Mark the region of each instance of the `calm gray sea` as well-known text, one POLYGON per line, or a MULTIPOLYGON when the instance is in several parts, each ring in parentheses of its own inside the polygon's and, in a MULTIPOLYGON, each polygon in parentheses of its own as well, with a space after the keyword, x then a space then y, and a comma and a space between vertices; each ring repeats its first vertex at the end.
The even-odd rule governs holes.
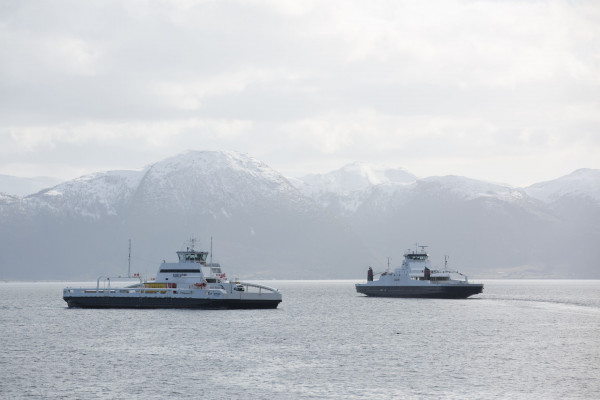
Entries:
POLYGON ((354 281, 271 281, 265 283, 280 288, 285 298, 277 310, 194 311, 190 310, 100 310, 68 309, 61 297, 64 283, 0 283, 0 399, 42 398, 63 399, 364 399, 600 399, 600 281, 485 281, 485 293, 466 300, 397 299, 367 298, 354 292, 354 281))

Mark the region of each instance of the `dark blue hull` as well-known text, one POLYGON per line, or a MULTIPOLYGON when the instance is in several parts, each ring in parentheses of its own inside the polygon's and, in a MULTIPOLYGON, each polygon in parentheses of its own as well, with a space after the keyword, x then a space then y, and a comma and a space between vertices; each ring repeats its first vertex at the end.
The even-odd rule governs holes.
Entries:
POLYGON ((429 298, 452 299, 463 299, 476 294, 483 293, 483 284, 450 285, 408 286, 387 286, 365 285, 357 284, 356 287, 357 292, 373 297, 419 298, 429 298))
POLYGON ((229 299, 221 300, 162 297, 164 298, 134 297, 118 297, 114 296, 110 297, 65 297, 62 298, 67 302, 69 308, 119 308, 142 309, 155 309, 159 308, 170 309, 180 308, 189 309, 275 309, 282 300, 243 300, 229 299))

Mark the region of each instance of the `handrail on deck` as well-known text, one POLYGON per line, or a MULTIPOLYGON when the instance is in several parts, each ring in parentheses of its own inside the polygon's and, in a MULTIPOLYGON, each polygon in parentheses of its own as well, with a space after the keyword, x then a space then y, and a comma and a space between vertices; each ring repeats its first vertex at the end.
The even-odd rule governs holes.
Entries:
POLYGON ((259 294, 261 293, 262 289, 268 290, 268 291, 276 293, 279 293, 279 290, 275 288, 264 285, 254 283, 244 282, 234 282, 237 284, 248 287, 254 287, 259 289, 259 294))
POLYGON ((115 280, 120 279, 131 279, 135 278, 139 280, 140 284, 144 283, 141 277, 142 276, 132 276, 134 277, 128 276, 124 277, 120 276, 99 276, 97 279, 97 284, 96 289, 99 290, 99 283, 102 278, 104 281, 104 285, 106 288, 106 282, 108 282, 108 289, 110 289, 110 285, 111 279, 115 280))

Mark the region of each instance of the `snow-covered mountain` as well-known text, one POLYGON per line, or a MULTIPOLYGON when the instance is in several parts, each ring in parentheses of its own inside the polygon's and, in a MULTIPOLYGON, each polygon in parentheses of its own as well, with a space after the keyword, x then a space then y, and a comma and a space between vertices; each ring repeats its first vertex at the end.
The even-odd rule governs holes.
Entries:
POLYGON ((495 199, 510 202, 526 202, 530 200, 524 190, 458 176, 432 177, 420 179, 408 171, 401 169, 389 169, 362 163, 353 163, 342 168, 322 175, 308 175, 292 182, 303 194, 335 213, 346 217, 358 212, 361 207, 372 207, 385 208, 390 201, 398 202, 416 192, 423 196, 440 195, 454 197, 464 200, 470 200, 478 198, 486 198, 491 201, 495 199))
POLYGON ((593 202, 600 203, 600 170, 586 169, 579 169, 570 174, 554 180, 538 183, 525 188, 527 194, 546 203, 555 203, 566 198, 586 198, 593 202))
POLYGON ((156 212, 189 212, 196 209, 200 206, 205 209, 217 209, 219 214, 228 215, 228 210, 237 207, 244 207, 260 198, 275 198, 280 202, 283 195, 289 201, 297 201, 303 199, 284 177, 256 159, 233 152, 189 152, 153 164, 140 171, 111 171, 91 174, 45 189, 21 199, 17 196, 4 195, 9 203, 19 201, 22 211, 31 214, 44 213, 65 216, 74 216, 92 219, 100 219, 107 216, 120 215, 134 202, 136 211, 142 210, 156 212))
POLYGON ((344 194, 367 189, 382 184, 405 184, 414 182, 417 178, 411 173, 400 168, 388 168, 384 166, 356 162, 347 165, 337 170, 323 174, 313 174, 307 175, 300 179, 303 184, 301 188, 303 192, 312 195, 317 195, 321 193, 333 193, 344 194))
MULTIPOLYGON (((599 171, 581 170, 564 178, 523 189, 456 176, 447 176, 399 181, 358 180, 362 185, 357 185, 355 180, 344 186, 338 178, 329 190, 326 184, 314 185, 345 174, 344 169, 322 176, 310 176, 308 185, 317 186, 319 190, 307 190, 303 184, 298 185, 299 189, 324 207, 342 216, 375 254, 391 257, 399 262, 406 245, 424 240, 437 254, 458 254, 461 266, 489 277, 539 277, 600 276, 600 267, 595 260, 599 259, 600 253, 595 244, 600 238, 600 231, 596 226, 600 218, 600 201, 596 201, 597 188, 600 183, 599 171), (557 249, 572 249, 558 253, 557 249)), ((360 168, 368 171, 368 165, 360 168)))
POLYGON ((24 197, 21 202, 22 211, 34 215, 40 213, 46 213, 61 216, 69 216, 96 219, 100 219, 106 216, 116 216, 129 202, 143 176, 143 172, 137 171, 111 171, 107 172, 90 174, 43 190, 35 194, 24 197))
POLYGON ((382 166, 356 162, 345 166, 337 170, 324 174, 312 174, 293 181, 297 188, 306 196, 327 208, 334 213, 344 216, 354 213, 368 197, 375 187, 381 189, 385 187, 394 188, 414 183, 417 178, 411 173, 400 168, 387 168, 382 166))
POLYGON ((355 163, 330 173, 291 180, 254 158, 234 152, 204 152, 192 151, 151 164, 140 171, 114 171, 91 174, 23 197, 0 193, 0 279, 93 279, 102 273, 121 274, 127 270, 128 238, 133 240, 132 269, 152 275, 162 259, 171 259, 190 237, 200 238, 200 247, 208 249, 210 238, 214 238, 214 261, 221 262, 229 274, 243 278, 360 278, 369 265, 377 269, 385 268, 389 256, 393 265, 400 263, 404 251, 416 242, 428 245, 434 261, 440 264, 445 254, 451 255, 451 263, 474 277, 600 277, 599 258, 600 222, 599 170, 579 170, 568 176, 522 189, 455 176, 432 177, 419 179, 407 171, 355 163))
POLYGON ((302 206, 302 198, 283 176, 265 164, 253 158, 233 152, 191 152, 178 156, 172 157, 152 165, 146 170, 136 193, 136 204, 158 211, 176 211, 183 210, 187 212, 202 207, 226 216, 238 208, 245 208, 249 204, 259 203, 269 199, 273 202, 298 202, 298 206, 302 206))
POLYGON ((215 261, 221 262, 229 273, 242 277, 265 278, 324 278, 333 274, 349 277, 357 274, 361 266, 350 264, 357 256, 347 252, 347 246, 357 249, 367 257, 369 252, 345 222, 337 218, 303 195, 280 174, 252 157, 232 152, 190 152, 152 164, 141 171, 113 171, 85 176, 22 198, 7 196, 0 197, 0 238, 2 249, 0 253, 0 278, 41 279, 92 278, 103 273, 124 273, 128 239, 132 238, 143 272, 153 274, 160 260, 172 257, 191 236, 197 237, 207 250, 210 236, 214 237, 215 261), (41 256, 27 257, 33 244, 41 256))

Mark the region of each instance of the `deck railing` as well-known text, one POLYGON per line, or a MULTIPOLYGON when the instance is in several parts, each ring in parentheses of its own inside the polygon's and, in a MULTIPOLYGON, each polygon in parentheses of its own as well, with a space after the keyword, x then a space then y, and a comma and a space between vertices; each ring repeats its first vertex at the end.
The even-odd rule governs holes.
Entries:
MULTIPOLYGON (((210 284, 205 288, 195 288, 191 284, 188 289, 183 287, 171 288, 161 288, 133 287, 111 288, 110 285, 101 288, 99 283, 96 288, 66 288, 63 290, 64 294, 76 295, 89 294, 95 294, 107 296, 116 295, 124 295, 128 294, 133 295, 143 295, 153 294, 170 296, 176 294, 191 294, 197 290, 205 290, 209 296, 213 292, 223 293, 223 291, 227 292, 224 285, 216 284, 210 284)), ((279 293, 279 290, 268 286, 245 282, 236 282, 237 287, 243 287, 244 290, 238 292, 243 293, 256 294, 260 295, 264 292, 269 293, 279 293)), ((236 285, 230 287, 229 293, 235 293, 236 285)))

